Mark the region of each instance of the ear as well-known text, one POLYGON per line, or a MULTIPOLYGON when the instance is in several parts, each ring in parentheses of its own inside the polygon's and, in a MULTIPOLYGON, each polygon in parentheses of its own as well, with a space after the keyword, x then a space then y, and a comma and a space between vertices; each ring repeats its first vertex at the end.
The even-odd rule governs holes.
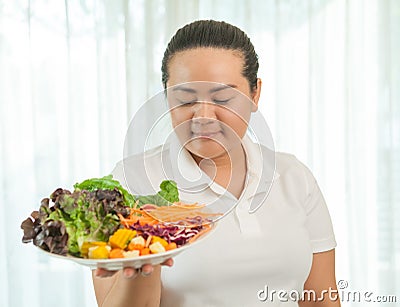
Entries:
POLYGON ((252 94, 252 102, 253 100, 252 110, 250 111, 255 112, 258 110, 258 104, 261 92, 262 82, 260 78, 257 78, 257 84, 255 89, 252 94))

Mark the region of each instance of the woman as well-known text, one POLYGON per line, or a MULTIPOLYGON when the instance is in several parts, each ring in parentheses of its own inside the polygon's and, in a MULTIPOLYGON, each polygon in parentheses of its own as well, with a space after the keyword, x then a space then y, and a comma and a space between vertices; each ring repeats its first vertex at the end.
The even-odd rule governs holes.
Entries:
MULTIPOLYGON (((165 52, 162 65, 163 83, 171 109, 172 123, 186 154, 187 166, 199 169, 213 179, 214 184, 202 191, 205 197, 212 195, 238 201, 238 205, 220 220, 214 233, 177 257, 174 267, 169 269, 147 265, 143 266, 140 272, 129 267, 116 274, 99 269, 92 273, 97 300, 100 306, 271 306, 340 306, 339 300, 331 300, 326 293, 323 299, 307 300, 297 302, 295 293, 301 294, 302 289, 314 291, 318 298, 324 293, 336 291, 334 249, 336 244, 329 215, 323 197, 311 172, 292 155, 275 153, 275 171, 271 190, 267 191, 269 185, 261 186, 269 194, 257 206, 258 210, 251 214, 247 213, 255 195, 255 190, 251 188, 253 178, 259 179, 265 167, 256 154, 255 146, 245 134, 250 116, 257 108, 261 90, 261 81, 257 76, 258 62, 254 47, 245 33, 230 24, 214 21, 197 21, 180 28, 171 40, 165 52), (250 103, 235 101, 236 94, 245 95, 250 103)), ((123 181, 123 167, 120 163, 114 171, 114 176, 123 181)), ((173 262, 170 258, 164 265, 172 266, 173 262)))

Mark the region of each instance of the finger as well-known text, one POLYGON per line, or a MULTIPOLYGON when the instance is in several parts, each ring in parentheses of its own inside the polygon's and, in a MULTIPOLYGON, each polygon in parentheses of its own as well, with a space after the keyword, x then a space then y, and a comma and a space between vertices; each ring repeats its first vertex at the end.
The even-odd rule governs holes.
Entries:
POLYGON ((168 259, 161 264, 162 265, 166 266, 171 267, 173 266, 174 262, 172 258, 170 258, 168 259))
POLYGON ((142 266, 141 271, 142 276, 148 276, 152 274, 154 270, 153 266, 149 264, 146 264, 142 266))
POLYGON ((111 271, 101 268, 97 268, 95 271, 95 276, 100 278, 104 278, 113 276, 116 272, 117 271, 111 271))
POLYGON ((138 274, 138 270, 134 268, 130 267, 127 267, 123 269, 123 276, 128 279, 130 279, 135 278, 138 274))

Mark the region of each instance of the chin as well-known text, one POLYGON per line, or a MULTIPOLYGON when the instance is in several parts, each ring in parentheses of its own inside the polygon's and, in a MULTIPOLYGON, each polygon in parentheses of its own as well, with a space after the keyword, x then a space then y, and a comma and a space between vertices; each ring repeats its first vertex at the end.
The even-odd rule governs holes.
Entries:
POLYGON ((228 148, 224 147, 223 144, 220 143, 214 140, 205 138, 199 138, 201 139, 196 139, 191 141, 186 145, 186 149, 191 153, 201 158, 206 159, 211 159, 224 155, 228 152, 228 148))

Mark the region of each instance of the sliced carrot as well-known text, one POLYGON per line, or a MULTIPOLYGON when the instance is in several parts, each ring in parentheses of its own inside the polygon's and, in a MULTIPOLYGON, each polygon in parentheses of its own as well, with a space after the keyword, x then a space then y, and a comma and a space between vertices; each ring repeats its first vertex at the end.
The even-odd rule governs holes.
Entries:
POLYGON ((117 248, 115 248, 111 250, 109 254, 109 258, 111 259, 120 258, 124 258, 123 251, 124 250, 117 248))
POLYGON ((150 249, 148 248, 144 248, 140 250, 140 256, 145 255, 149 255, 150 253, 150 249))
POLYGON ((129 251, 136 250, 140 250, 144 248, 144 245, 140 244, 131 243, 128 245, 128 249, 129 251))
POLYGON ((165 248, 167 251, 170 250, 176 249, 177 247, 176 243, 174 242, 172 242, 168 244, 165 248))

